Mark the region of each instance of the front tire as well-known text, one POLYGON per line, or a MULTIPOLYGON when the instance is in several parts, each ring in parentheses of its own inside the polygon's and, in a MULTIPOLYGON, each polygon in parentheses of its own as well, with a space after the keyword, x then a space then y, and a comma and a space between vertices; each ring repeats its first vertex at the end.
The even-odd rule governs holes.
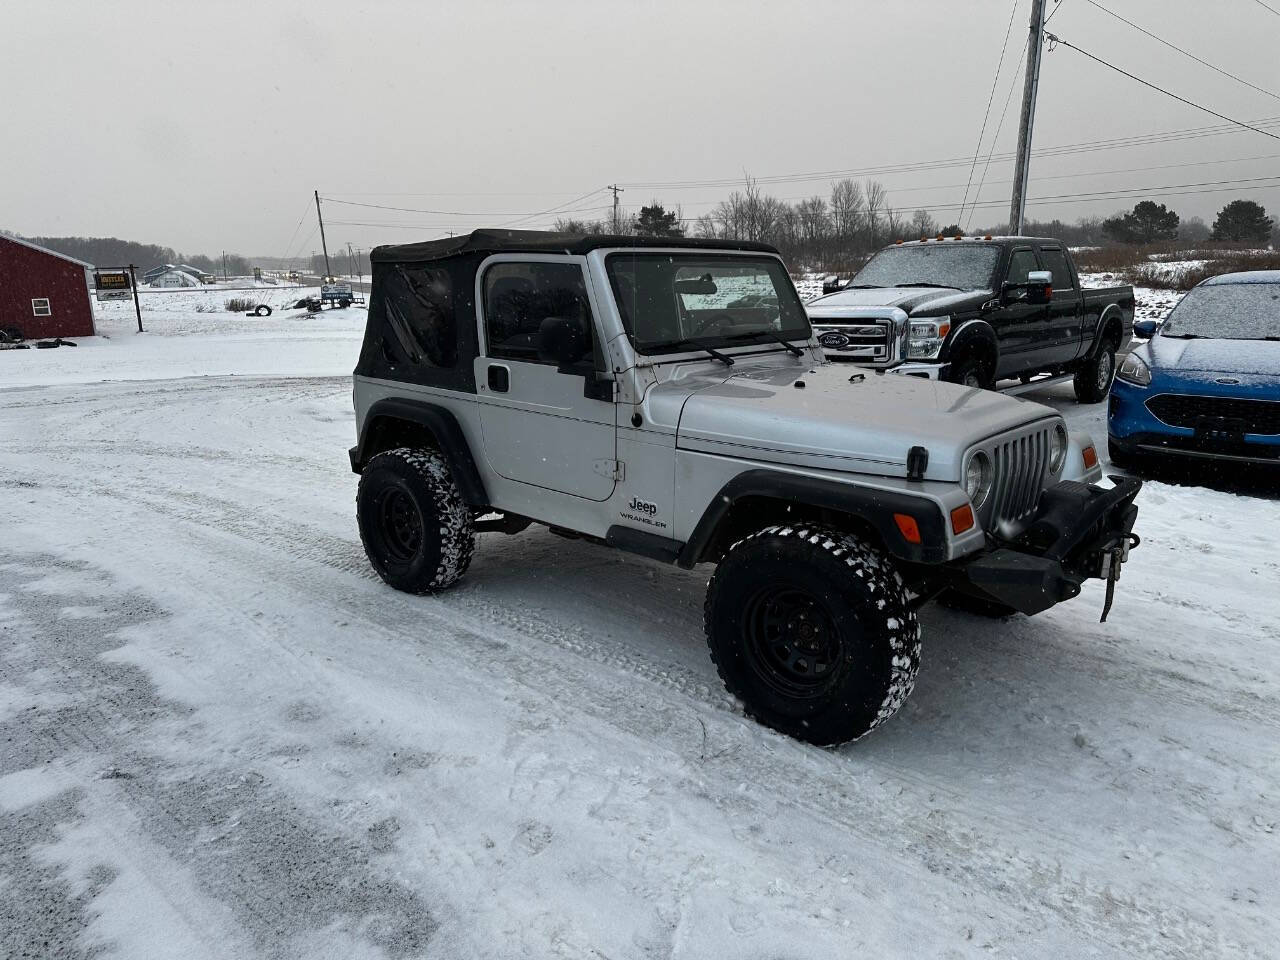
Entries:
POLYGON ((1115 361, 1116 345, 1112 342, 1107 342, 1101 346, 1095 355, 1086 359, 1076 371, 1074 377, 1074 388, 1077 399, 1080 403, 1091 404, 1102 402, 1108 396, 1116 374, 1116 365, 1115 361))
POLYGON ((451 475, 447 460, 439 451, 399 448, 376 454, 363 468, 357 495, 357 518, 362 542, 372 567, 386 583, 399 590, 420 595, 450 587, 466 573, 474 553, 475 535, 471 513, 451 475))
POLYGON ((887 556, 853 536, 823 527, 770 526, 734 544, 716 570, 709 585, 703 614, 712 658, 727 690, 741 701, 747 714, 761 723, 800 740, 826 746, 858 739, 894 715, 912 690, 920 661, 920 629, 902 581, 887 556))
POLYGON ((951 362, 948 369, 946 379, 954 383, 980 389, 992 389, 995 384, 995 364, 986 357, 978 350, 969 350, 951 362))

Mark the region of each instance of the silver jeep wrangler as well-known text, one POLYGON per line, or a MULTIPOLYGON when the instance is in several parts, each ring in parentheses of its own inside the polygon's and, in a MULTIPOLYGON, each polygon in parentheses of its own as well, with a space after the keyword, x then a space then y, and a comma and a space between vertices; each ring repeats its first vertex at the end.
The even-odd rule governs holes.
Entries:
POLYGON ((860 737, 894 714, 912 690, 921 655, 917 609, 934 597, 988 614, 1037 613, 1076 595, 1086 577, 1105 577, 1109 594, 1132 544, 1139 481, 1125 479, 1103 488, 1095 449, 1087 436, 1070 435, 1054 410, 979 389, 857 370, 826 362, 783 262, 773 248, 758 243, 488 230, 446 240, 376 248, 367 330, 355 375, 357 514, 362 541, 375 571, 394 588, 423 594, 449 587, 466 572, 478 532, 516 533, 537 522, 555 532, 687 567, 714 562, 705 604, 705 627, 713 660, 727 688, 756 720, 808 742, 831 745, 860 737))

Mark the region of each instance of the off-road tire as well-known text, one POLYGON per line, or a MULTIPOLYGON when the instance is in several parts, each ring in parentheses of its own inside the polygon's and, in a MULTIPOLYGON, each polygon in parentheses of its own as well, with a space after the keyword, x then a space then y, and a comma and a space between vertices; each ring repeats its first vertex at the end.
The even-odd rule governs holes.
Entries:
POLYGON ((979 350, 970 349, 963 353, 950 363, 945 379, 954 383, 984 389, 991 389, 995 386, 994 363, 979 350))
POLYGON ((1116 375, 1116 357, 1117 345, 1112 339, 1102 344, 1093 356, 1086 358, 1076 370, 1074 376, 1074 389, 1078 402, 1085 404, 1092 404, 1101 402, 1107 398, 1116 375))
POLYGON ((363 468, 357 494, 357 517, 361 540, 373 568, 385 582, 396 589, 415 594, 431 593, 451 586, 463 576, 471 563, 475 544, 475 533, 469 508, 452 477, 447 460, 438 451, 407 448, 397 448, 374 455, 363 468))
POLYGON ((1002 619, 1015 615, 1018 611, 1012 607, 993 600, 982 598, 957 590, 946 590, 937 596, 938 604, 946 608, 992 619, 1002 619))
POLYGON ((901 577, 884 554, 854 536, 819 526, 769 526, 732 545, 709 582, 704 608, 704 623, 713 662, 728 691, 742 702, 745 712, 760 723, 801 740, 825 746, 858 739, 893 716, 912 691, 920 661, 920 627, 901 577), (782 598, 797 598, 800 612, 781 623, 770 611, 786 610, 782 598), (792 682, 802 668, 810 677, 792 682), (793 666, 779 666, 779 660, 788 660, 793 666))

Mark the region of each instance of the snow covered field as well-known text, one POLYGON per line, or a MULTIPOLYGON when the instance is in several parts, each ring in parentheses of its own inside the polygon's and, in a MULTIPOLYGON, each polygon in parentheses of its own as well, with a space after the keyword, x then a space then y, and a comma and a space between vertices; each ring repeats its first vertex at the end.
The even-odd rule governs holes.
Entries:
MULTIPOLYGON (((995 623, 931 607, 923 613, 924 661, 917 690, 897 718, 863 742, 834 752, 797 744, 751 724, 722 692, 702 641, 701 607, 707 569, 687 572, 533 530, 512 538, 485 535, 464 584, 439 598, 410 598, 384 587, 367 568, 354 526, 350 381, 364 316, 359 310, 259 320, 193 309, 147 311, 148 334, 131 334, 132 307, 101 322, 109 337, 77 348, 0 354, 0 704, 0 956, 164 958, 585 957, 897 958, 1272 957, 1280 934, 1280 595, 1280 507, 1268 498, 1151 482, 1140 497, 1143 544, 1127 567, 1109 624, 1098 625, 1102 586, 1038 618, 995 623)), ((1062 388, 1042 398, 1102 440, 1104 407, 1077 407, 1062 388)))

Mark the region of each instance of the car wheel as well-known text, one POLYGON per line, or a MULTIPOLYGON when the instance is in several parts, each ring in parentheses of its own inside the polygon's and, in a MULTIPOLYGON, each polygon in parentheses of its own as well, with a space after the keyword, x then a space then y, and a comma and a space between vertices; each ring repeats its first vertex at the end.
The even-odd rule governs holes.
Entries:
POLYGON ((1102 402, 1108 395, 1115 377, 1116 369, 1115 357, 1116 345, 1111 341, 1102 346, 1094 356, 1086 359, 1076 371, 1074 377, 1074 388, 1078 402, 1090 404, 1102 402))
POLYGON ((453 479, 446 459, 438 451, 399 448, 376 454, 363 468, 357 494, 357 518, 361 539, 370 562, 381 578, 396 589, 418 594, 441 590, 455 584, 469 568, 475 545, 475 534, 470 510, 453 479))
POLYGON ((728 691, 741 701, 747 714, 760 722, 795 738, 819 745, 833 745, 857 739, 893 716, 912 691, 920 660, 920 629, 902 580, 888 558, 854 536, 821 527, 770 526, 733 545, 710 579, 704 607, 704 622, 712 659, 728 691))

